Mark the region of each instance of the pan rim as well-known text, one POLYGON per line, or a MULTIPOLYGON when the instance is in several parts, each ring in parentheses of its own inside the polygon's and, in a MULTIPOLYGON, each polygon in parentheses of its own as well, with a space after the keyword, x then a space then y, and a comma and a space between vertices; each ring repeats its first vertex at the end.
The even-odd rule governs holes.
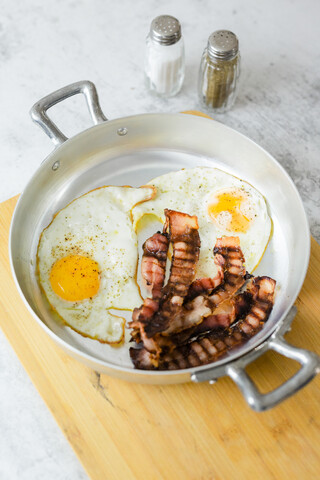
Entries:
POLYGON ((309 264, 311 239, 308 221, 304 206, 300 195, 296 186, 291 178, 282 165, 266 150, 254 141, 242 133, 214 119, 204 117, 188 115, 181 113, 143 113, 139 114, 116 118, 91 127, 70 138, 60 146, 54 149, 47 156, 36 170, 26 185, 18 200, 12 217, 9 234, 9 257, 11 269, 16 286, 22 299, 28 310, 38 323, 46 332, 63 350, 82 358, 86 361, 110 369, 140 376, 162 376, 183 375, 187 374, 191 376, 196 371, 211 370, 228 365, 261 346, 274 332, 277 328, 282 319, 286 316, 294 303, 303 285, 309 264), (242 348, 231 357, 226 356, 215 362, 201 366, 178 370, 166 370, 162 371, 150 370, 141 370, 118 365, 105 360, 102 360, 90 354, 86 353, 71 345, 54 333, 36 313, 31 306, 25 296, 20 286, 13 263, 12 240, 12 233, 17 213, 20 205, 23 201, 24 192, 28 186, 36 176, 41 165, 51 160, 53 156, 67 144, 77 141, 80 136, 84 136, 89 131, 95 129, 104 128, 113 124, 121 122, 129 121, 138 117, 142 118, 159 117, 183 117, 191 121, 204 122, 212 124, 215 123, 227 130, 241 137, 258 149, 263 152, 276 167, 280 170, 281 174, 290 184, 301 207, 303 213, 304 221, 303 229, 306 242, 306 250, 304 253, 304 261, 301 270, 302 274, 294 289, 291 300, 273 327, 267 330, 266 334, 261 337, 256 345, 252 345, 242 348))

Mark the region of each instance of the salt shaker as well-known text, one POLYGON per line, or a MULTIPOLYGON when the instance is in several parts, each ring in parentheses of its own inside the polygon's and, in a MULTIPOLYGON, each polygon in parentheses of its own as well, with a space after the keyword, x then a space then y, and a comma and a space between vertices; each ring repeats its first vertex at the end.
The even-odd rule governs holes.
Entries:
POLYGON ((172 96, 178 93, 183 83, 185 66, 184 49, 184 43, 182 35, 180 22, 174 17, 167 15, 162 15, 157 17, 152 21, 149 33, 146 40, 146 50, 145 73, 146 83, 151 92, 155 93, 160 96, 167 97, 172 96))
POLYGON ((224 112, 231 108, 235 100, 237 91, 237 83, 240 72, 240 56, 237 36, 229 30, 218 30, 210 35, 208 41, 207 45, 203 53, 200 65, 198 84, 198 91, 200 103, 205 107, 219 113, 224 112))

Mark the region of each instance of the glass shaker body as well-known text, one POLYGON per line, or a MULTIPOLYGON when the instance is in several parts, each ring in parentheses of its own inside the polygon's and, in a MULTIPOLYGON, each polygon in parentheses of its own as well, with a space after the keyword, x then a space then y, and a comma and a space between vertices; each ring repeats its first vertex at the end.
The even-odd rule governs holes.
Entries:
POLYGON ((184 79, 185 65, 184 42, 182 36, 176 43, 169 45, 163 45, 156 42, 148 35, 146 41, 145 77, 147 86, 150 91, 160 96, 166 97, 173 96, 179 92, 182 86, 184 79))
POLYGON ((206 47, 202 56, 200 65, 198 83, 198 93, 200 102, 204 108, 217 112, 222 113, 230 109, 234 103, 236 97, 237 91, 238 80, 240 72, 240 55, 239 51, 232 59, 226 59, 216 58, 208 54, 208 48, 206 47))
POLYGON ((152 20, 149 33, 146 40, 145 80, 150 91, 160 96, 167 97, 175 95, 181 88, 184 78, 185 63, 184 54, 184 43, 181 31, 181 25, 178 19, 169 15, 160 15, 152 20))

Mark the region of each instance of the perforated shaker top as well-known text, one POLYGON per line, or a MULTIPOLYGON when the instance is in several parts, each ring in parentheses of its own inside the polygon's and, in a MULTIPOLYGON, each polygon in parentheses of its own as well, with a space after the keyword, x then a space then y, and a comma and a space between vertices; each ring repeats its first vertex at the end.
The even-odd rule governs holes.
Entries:
POLYGON ((155 41, 160 44, 165 45, 171 45, 177 42, 181 37, 181 26, 179 21, 175 17, 167 15, 162 15, 155 18, 152 22, 150 28, 150 37, 155 41))
POLYGON ((218 58, 225 60, 228 60, 232 58, 237 54, 239 49, 239 45, 237 37, 233 32, 226 30, 218 30, 211 34, 209 37, 207 46, 209 55, 213 57, 218 58))

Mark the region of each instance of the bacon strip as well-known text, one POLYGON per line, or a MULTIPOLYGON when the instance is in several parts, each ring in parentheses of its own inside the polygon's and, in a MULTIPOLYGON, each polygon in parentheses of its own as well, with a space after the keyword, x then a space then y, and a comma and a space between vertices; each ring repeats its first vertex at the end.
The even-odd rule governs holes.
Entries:
MULTIPOLYGON (((190 286, 188 294, 188 299, 191 300, 197 296, 202 294, 206 292, 207 293, 211 292, 222 283, 223 279, 223 269, 219 266, 218 271, 216 276, 212 278, 207 277, 205 278, 196 279, 190 286)), ((216 256, 215 259, 216 261, 216 256)))
MULTIPOLYGON (((161 351, 165 351, 167 353, 182 345, 186 344, 200 335, 214 330, 228 327, 237 319, 241 318, 250 309, 251 296, 244 292, 225 302, 220 306, 217 309, 215 314, 208 317, 200 324, 182 331, 176 334, 170 336, 166 336, 158 333, 151 339, 147 339, 149 343, 152 339, 157 345, 160 348, 158 358, 159 359, 161 351)), ((144 344, 144 345, 147 350, 151 349, 144 344)))
MULTIPOLYGON (((240 247, 240 241, 238 237, 222 237, 217 240, 214 248, 215 262, 219 269, 218 274, 222 276, 223 280, 215 290, 209 294, 205 293, 196 297, 192 300, 186 303, 180 315, 171 320, 166 330, 162 331, 163 335, 171 335, 201 323, 207 317, 214 313, 217 307, 233 295, 244 285, 246 277, 246 271, 244 265, 244 257, 240 247)), ((207 284, 206 279, 202 286, 207 284)))
POLYGON ((163 355, 160 359, 158 367, 153 363, 148 351, 145 348, 141 349, 130 349, 130 355, 136 368, 147 369, 171 370, 199 366, 207 364, 215 361, 229 350, 241 344, 247 339, 256 334, 262 327, 269 317, 274 303, 274 294, 276 282, 272 278, 266 277, 256 277, 248 284, 246 292, 247 298, 250 298, 251 304, 246 316, 228 329, 212 332, 196 340, 192 341, 188 344, 177 348, 163 355))
POLYGON ((145 327, 159 309, 159 304, 161 296, 161 291, 164 285, 166 264, 169 241, 165 234, 157 233, 145 241, 143 248, 143 255, 141 265, 141 271, 144 282, 147 288, 151 294, 153 298, 146 298, 140 308, 133 309, 132 320, 128 325, 132 328, 131 335, 132 339, 139 343, 142 341, 144 345, 148 350, 152 356, 152 361, 156 364, 161 351, 160 346, 152 339, 148 338, 145 331, 145 327))
POLYGON ((219 251, 220 247, 217 246, 218 240, 214 248, 214 262, 217 268, 217 273, 215 277, 211 278, 205 278, 195 279, 190 286, 187 298, 189 301, 198 296, 205 293, 209 294, 223 282, 224 278, 224 270, 227 264, 227 261, 219 251))
POLYGON ((223 274, 224 280, 222 284, 208 297, 208 300, 213 303, 217 307, 222 302, 234 294, 244 285, 246 276, 246 271, 244 266, 245 260, 240 247, 240 241, 239 237, 233 237, 224 237, 217 239, 214 251, 215 258, 223 265, 224 270, 223 274))
POLYGON ((201 323, 175 334, 170 337, 176 346, 178 346, 187 343, 191 338, 195 338, 204 333, 219 329, 228 328, 233 323, 244 316, 249 310, 251 303, 251 296, 246 292, 237 295, 219 305, 214 311, 214 313, 205 318, 201 323))
POLYGON ((147 239, 143 246, 143 255, 141 265, 141 273, 144 285, 153 299, 157 299, 161 297, 161 292, 164 282, 169 241, 166 235, 159 232, 147 239))
POLYGON ((166 222, 164 226, 164 232, 168 233, 171 242, 173 246, 173 252, 169 279, 167 284, 162 291, 162 297, 159 310, 150 322, 145 326, 145 332, 149 338, 160 332, 164 331, 168 326, 175 319, 182 309, 183 302, 188 293, 189 288, 195 276, 196 265, 199 257, 200 239, 198 231, 198 226, 197 217, 166 209, 165 212, 166 218, 166 222))

